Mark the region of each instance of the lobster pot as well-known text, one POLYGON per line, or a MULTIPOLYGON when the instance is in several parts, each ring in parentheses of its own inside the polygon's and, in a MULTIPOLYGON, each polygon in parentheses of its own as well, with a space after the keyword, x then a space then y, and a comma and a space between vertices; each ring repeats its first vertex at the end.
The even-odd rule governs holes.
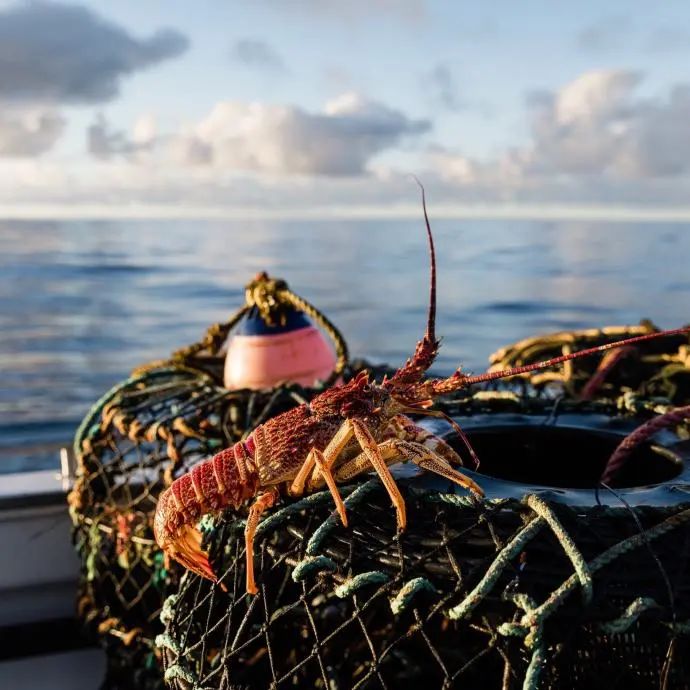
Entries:
MULTIPOLYGON (((594 399, 620 399, 625 406, 635 397, 646 399, 660 397, 670 403, 677 404, 690 400, 690 343, 686 334, 648 341, 610 351, 603 356, 587 357, 567 362, 547 371, 527 373, 512 379, 513 385, 521 382, 524 393, 554 389, 559 394, 577 398, 594 399)), ((611 326, 600 329, 565 331, 534 336, 504 347, 491 355, 489 372, 538 362, 572 352, 658 331, 651 322, 644 320, 638 326, 611 326)))
MULTIPOLYGON (((235 443, 268 418, 308 400, 341 375, 347 377, 347 346, 338 331, 319 311, 290 291, 284 281, 272 279, 262 272, 246 288, 246 304, 227 322, 212 325, 200 342, 176 351, 170 360, 143 366, 97 401, 76 432, 74 451, 77 461, 77 477, 69 499, 74 528, 73 537, 81 562, 78 614, 108 653, 108 675, 104 688, 143 689, 163 687, 160 655, 153 641, 162 629, 159 617, 164 597, 176 591, 181 569, 176 563, 168 563, 154 541, 152 525, 159 493, 198 462, 235 443), (263 319, 284 337, 312 327, 301 311, 307 312, 334 339, 337 361, 319 333, 320 351, 328 354, 329 371, 320 359, 322 383, 305 387, 297 383, 281 385, 260 378, 261 371, 253 369, 263 389, 251 391, 249 385, 230 389, 223 384, 224 348, 232 329, 241 322, 257 328, 263 319)), ((262 331, 264 351, 271 335, 262 331)), ((279 379, 290 379, 282 368, 279 379)), ((299 363, 298 352, 291 358, 299 363)))
MULTIPOLYGON (((690 497, 685 491, 688 459, 674 433, 658 445, 639 446, 611 489, 598 505, 592 488, 614 446, 639 421, 605 413, 603 406, 548 401, 487 392, 442 405, 469 434, 482 461, 482 473, 467 471, 487 491, 485 501, 470 497, 438 478, 401 468, 397 476, 407 507, 407 530, 399 533, 389 498, 376 477, 341 488, 351 525, 343 527, 334 513, 331 495, 324 491, 276 506, 261 522, 255 543, 258 596, 248 596, 244 590, 245 561, 242 517, 229 513, 199 522, 220 586, 187 572, 176 592, 166 600, 161 617, 166 629, 156 640, 165 661, 165 680, 175 690, 249 688, 523 688, 690 688, 690 497), (548 476, 549 488, 534 480, 548 476)), ((461 450, 457 437, 448 434, 447 441, 461 450)))
POLYGON ((288 409, 313 392, 295 388, 282 388, 267 392, 228 391, 204 372, 171 367, 150 370, 123 383, 106 395, 89 414, 78 436, 79 473, 70 501, 74 525, 73 537, 82 563, 78 612, 108 652, 110 688, 151 688, 163 686, 153 639, 160 630, 159 614, 164 597, 175 590, 180 572, 175 563, 167 563, 153 538, 152 523, 159 492, 201 460, 239 439, 261 419, 288 409))
MULTIPOLYGON (((206 369, 169 366, 148 369, 116 386, 93 407, 76 434, 75 450, 78 460, 77 479, 69 498, 73 525, 73 538, 81 563, 78 603, 79 617, 107 653, 108 675, 104 688, 150 689, 164 687, 160 654, 153 640, 161 632, 160 613, 164 599, 176 590, 183 569, 174 561, 167 562, 154 540, 152 527, 158 495, 179 476, 190 470, 193 465, 237 441, 263 421, 313 397, 320 390, 293 385, 261 391, 243 390, 229 391, 221 385, 222 358, 210 358, 206 369)), ((369 365, 359 360, 344 372, 345 379, 369 365)), ((391 370, 381 367, 374 370, 379 377, 391 370)))

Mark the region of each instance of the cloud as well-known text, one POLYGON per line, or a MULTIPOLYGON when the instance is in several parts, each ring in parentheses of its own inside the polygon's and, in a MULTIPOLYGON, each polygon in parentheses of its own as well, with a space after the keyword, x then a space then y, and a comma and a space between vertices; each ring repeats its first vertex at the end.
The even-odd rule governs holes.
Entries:
POLYGON ((277 72, 286 72, 286 66, 281 56, 269 45, 265 42, 257 39, 245 38, 235 42, 231 49, 231 54, 232 58, 248 67, 277 72))
POLYGON ((637 97, 637 89, 642 79, 639 73, 627 70, 599 70, 584 73, 557 91, 532 94, 528 100, 531 135, 527 145, 506 150, 495 159, 480 161, 440 147, 429 152, 433 167, 445 179, 461 184, 479 199, 485 195, 568 200, 574 199, 639 201, 687 197, 690 183, 690 84, 678 84, 670 90, 666 98, 653 100, 637 97))
POLYGON ((61 135, 65 125, 65 120, 57 111, 49 107, 17 108, 3 107, 0 111, 0 157, 28 157, 40 155, 50 149, 61 135))
POLYGON ((90 130, 92 157, 88 162, 61 165, 59 158, 0 162, 0 202, 22 204, 28 208, 53 201, 68 206, 98 202, 119 212, 140 204, 192 214, 196 208, 222 212, 246 209, 308 213, 311 208, 327 215, 331 207, 357 213, 369 205, 389 211, 414 199, 408 172, 419 174, 436 205, 478 204, 482 206, 521 204, 572 206, 592 205, 687 209, 690 191, 690 84, 678 84, 657 98, 641 96, 642 74, 629 70, 588 71, 555 90, 530 93, 525 109, 529 132, 526 141, 485 158, 469 157, 461 151, 436 145, 421 162, 409 151, 405 170, 389 166, 393 157, 376 157, 380 153, 399 148, 406 137, 416 138, 430 129, 428 121, 413 119, 389 106, 352 93, 345 94, 314 112, 293 106, 229 101, 219 103, 204 117, 182 129, 160 132, 152 116, 142 117, 128 133, 112 127, 104 116, 97 117, 90 130))
MULTIPOLYGON (((159 137, 156 148, 159 155, 181 166, 205 166, 232 171, 250 171, 276 175, 352 176, 366 173, 371 159, 377 154, 396 145, 405 137, 418 135, 429 130, 431 124, 425 120, 412 120, 399 111, 378 102, 366 99, 355 93, 347 93, 326 104, 322 112, 312 113, 295 106, 233 101, 219 102, 208 115, 194 126, 173 134, 159 137)), ((120 136, 104 136, 103 128, 97 122, 91 137, 96 140, 98 151, 129 153, 129 146, 120 136)))
POLYGON ((79 5, 41 2, 29 2, 14 5, 0 11, 0 98, 14 101, 76 103, 99 103, 111 100, 119 94, 121 80, 125 76, 181 54, 188 48, 188 39, 179 32, 171 29, 163 29, 146 38, 136 38, 116 24, 79 5))
MULTIPOLYGON (((584 73, 557 92, 543 92, 531 95, 528 101, 531 120, 531 141, 528 146, 508 151, 499 160, 485 165, 524 176, 546 174, 573 175, 593 175, 608 174, 615 177, 639 178, 673 176, 690 174, 690 132, 687 127, 690 117, 690 84, 678 84, 671 90, 667 99, 654 101, 635 97, 635 92, 642 79, 640 73, 624 70, 602 70, 584 73)), ((481 165, 461 157, 454 165, 466 178, 481 165)), ((446 167, 451 165, 450 159, 445 158, 446 167)))
POLYGON ((525 157, 525 172, 551 172, 573 174, 596 174, 607 173, 613 176, 638 178, 690 174, 690 133, 686 124, 690 121, 690 85, 679 84, 672 89, 667 99, 653 101, 636 97, 636 90, 642 79, 640 73, 624 70, 586 72, 556 93, 533 112, 532 121, 533 144, 525 157))
POLYGON ((113 130, 103 114, 97 114, 95 121, 87 128, 87 150, 95 158, 101 160, 108 160, 117 156, 134 157, 134 155, 151 149, 156 140, 157 131, 155 119, 150 115, 144 115, 135 123, 132 136, 121 130, 113 130))

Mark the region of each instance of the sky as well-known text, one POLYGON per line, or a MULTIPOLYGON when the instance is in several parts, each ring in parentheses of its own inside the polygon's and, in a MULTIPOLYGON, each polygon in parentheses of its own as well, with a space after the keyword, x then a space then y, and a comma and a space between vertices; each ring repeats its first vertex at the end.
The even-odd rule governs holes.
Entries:
POLYGON ((690 5, 686 2, 506 2, 480 3, 413 0, 255 0, 250 4, 223 0, 126 0, 77 3, 0 1, 0 215, 7 217, 227 216, 418 215, 418 194, 411 176, 422 179, 438 215, 474 215, 690 218, 690 5))

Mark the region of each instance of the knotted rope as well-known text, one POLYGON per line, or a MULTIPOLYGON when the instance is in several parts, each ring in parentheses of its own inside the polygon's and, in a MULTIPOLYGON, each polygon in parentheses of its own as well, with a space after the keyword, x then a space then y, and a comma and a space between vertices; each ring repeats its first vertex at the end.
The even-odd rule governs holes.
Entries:
POLYGON ((633 451, 641 444, 658 432, 666 428, 678 426, 690 420, 690 405, 673 409, 650 420, 640 426, 622 440, 613 453, 608 461, 600 481, 603 484, 609 485, 621 469, 633 451))
POLYGON ((169 360, 158 360, 142 366, 135 370, 133 374, 139 374, 154 368, 172 364, 191 366, 194 358, 202 353, 217 356, 233 328, 253 309, 257 310, 262 320, 269 326, 286 323, 286 308, 290 307, 301 311, 322 328, 333 342, 336 353, 336 362, 333 371, 324 383, 325 386, 332 385, 343 372, 349 361, 349 353, 347 343, 338 329, 324 314, 308 301, 292 291, 283 279, 269 277, 266 272, 261 272, 245 286, 245 303, 228 321, 212 324, 206 331, 202 339, 197 342, 174 351, 169 360))

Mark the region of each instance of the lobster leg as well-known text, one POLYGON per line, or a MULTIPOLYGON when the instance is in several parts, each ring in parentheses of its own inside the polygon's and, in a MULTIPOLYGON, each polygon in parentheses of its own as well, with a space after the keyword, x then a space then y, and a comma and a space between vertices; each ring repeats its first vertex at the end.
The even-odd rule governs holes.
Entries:
MULTIPOLYGON (((403 461, 409 461, 427 470, 440 475, 480 496, 484 495, 482 489, 472 480, 456 470, 444 459, 420 443, 406 441, 398 439, 390 439, 379 445, 379 451, 384 461, 388 464, 393 464, 403 461)), ((363 452, 346 462, 337 469, 335 476, 336 481, 345 481, 363 472, 370 471, 371 465, 367 457, 363 452)))
POLYGON ((364 455, 377 472, 387 491, 396 510, 398 528, 401 530, 405 529, 406 523, 406 512, 404 500, 383 458, 378 444, 364 423, 358 420, 349 420, 349 422, 353 426, 354 434, 363 450, 364 455))
POLYGON ((389 424, 391 435, 395 439, 413 442, 424 446, 438 456, 444 459, 449 465, 462 466, 462 459, 454 449, 445 441, 426 429, 415 424, 413 420, 403 414, 392 417, 389 424))
POLYGON ((345 508, 335 483, 332 473, 332 467, 343 449, 354 435, 370 465, 376 470, 388 492, 396 509, 398 524, 400 529, 404 529, 406 522, 404 501, 391 474, 380 454, 377 442, 364 423, 356 419, 347 419, 340 428, 324 450, 320 460, 320 466, 317 466, 317 456, 312 448, 289 490, 290 495, 301 495, 305 489, 307 482, 307 477, 312 474, 309 484, 310 489, 321 477, 325 481, 333 496, 343 523, 347 524, 345 514, 345 508))
POLYGON ((313 454, 317 469, 320 473, 327 485, 333 497, 336 507, 338 513, 344 526, 347 527, 348 523, 344 502, 337 488, 335 480, 330 466, 333 463, 328 463, 324 454, 314 447, 310 453, 313 454))
MULTIPOLYGON (((326 447, 323 451, 323 455, 327 467, 330 468, 335 460, 352 437, 354 432, 347 419, 340 427, 326 447)), ((316 462, 315 456, 310 452, 307 457, 304 463, 300 468, 288 491, 291 496, 301 496, 304 492, 307 479, 314 473, 316 462)), ((318 470, 316 474, 318 477, 318 470)))
POLYGON ((263 493, 259 494, 250 507, 245 529, 246 563, 246 591, 251 594, 255 594, 259 591, 255 583, 253 558, 254 556, 254 539, 257 527, 262 513, 268 508, 272 507, 279 497, 279 492, 277 487, 263 493))

